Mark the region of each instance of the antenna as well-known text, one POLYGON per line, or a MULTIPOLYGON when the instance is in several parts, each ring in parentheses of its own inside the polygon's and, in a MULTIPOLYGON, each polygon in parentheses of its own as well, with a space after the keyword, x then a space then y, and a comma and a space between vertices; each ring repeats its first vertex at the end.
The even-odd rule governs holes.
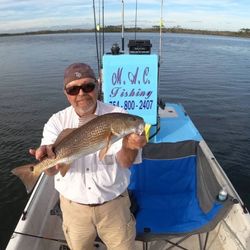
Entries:
POLYGON ((104 14, 104 0, 102 0, 102 41, 103 45, 102 43, 103 50, 102 53, 103 51, 102 55, 104 55, 105 51, 104 42, 104 28, 105 30, 104 16, 105 12, 104 14))
POLYGON ((161 0, 161 8, 160 23, 160 34, 159 49, 159 55, 161 61, 162 51, 162 33, 163 19, 163 0, 161 0))
MULTIPOLYGON (((101 25, 101 0, 99 0, 99 5, 98 3, 99 10, 98 8, 99 12, 98 27, 99 44, 99 50, 101 56, 102 53, 102 48, 101 44, 102 46, 101 39, 101 31, 100 33, 101 25)), ((101 57, 102 58, 100 55, 100 66, 101 64, 101 59, 102 61, 101 57)))
POLYGON ((136 37, 137 25, 137 0, 136 0, 136 4, 135 13, 135 39, 136 41, 136 37))
POLYGON ((122 51, 124 51, 124 1, 122 0, 122 51))
POLYGON ((95 1, 96 0, 93 0, 93 9, 94 19, 95 33, 96 49, 97 62, 98 68, 98 74, 100 74, 100 66, 99 53, 98 44, 97 31, 97 27, 96 16, 95 1))

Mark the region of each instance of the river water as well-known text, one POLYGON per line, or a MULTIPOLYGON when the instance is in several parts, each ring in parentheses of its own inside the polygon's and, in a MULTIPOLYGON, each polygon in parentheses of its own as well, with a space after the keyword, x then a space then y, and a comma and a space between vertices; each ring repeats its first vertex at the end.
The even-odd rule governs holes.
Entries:
MULTIPOLYGON (((164 101, 182 103, 215 155, 245 203, 250 209, 250 111, 250 39, 226 37, 179 34, 163 34, 160 73, 160 96, 164 101)), ((97 71, 95 40, 94 33, 83 33, 81 34, 64 34, 25 36, 0 37, 0 148, 0 249, 4 249, 9 237, 15 226, 28 197, 23 186, 18 179, 10 174, 10 169, 33 160, 28 153, 28 148, 39 146, 44 123, 55 112, 65 107, 67 103, 62 91, 63 73, 65 67, 74 62, 87 62, 97 71)), ((153 45, 152 52, 157 54, 159 50, 159 34, 137 33, 137 39, 150 39, 153 45)), ((120 43, 120 34, 110 33, 105 36, 105 49, 109 50, 114 42, 120 43)), ((134 34, 126 34, 125 43, 134 38, 134 34)))

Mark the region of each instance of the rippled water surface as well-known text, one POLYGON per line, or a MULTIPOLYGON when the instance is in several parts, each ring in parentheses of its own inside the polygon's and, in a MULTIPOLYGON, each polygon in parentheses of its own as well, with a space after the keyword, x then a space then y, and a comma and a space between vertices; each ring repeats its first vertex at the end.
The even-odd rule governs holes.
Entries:
MULTIPOLYGON (((215 155, 246 204, 250 209, 250 124, 250 39, 210 36, 173 34, 164 34, 160 72, 160 95, 165 101, 182 103, 209 145, 215 155)), ((32 160, 28 153, 28 147, 37 147, 40 142, 43 125, 52 114, 68 105, 62 93, 63 70, 69 64, 80 61, 89 63, 97 70, 94 34, 85 34, 66 34, 8 37, 0 37, 0 98, 1 102, 0 113, 0 249, 4 249, 6 243, 28 198, 22 185, 18 179, 10 174, 10 170, 16 166, 27 163, 32 160)), ((158 53, 159 34, 142 34, 138 33, 137 39, 151 39, 154 53, 158 53)), ((105 38, 105 46, 107 50, 116 42, 120 42, 120 34, 107 34, 105 38)), ((129 39, 133 38, 133 34, 128 34, 125 38, 127 44, 129 39)))

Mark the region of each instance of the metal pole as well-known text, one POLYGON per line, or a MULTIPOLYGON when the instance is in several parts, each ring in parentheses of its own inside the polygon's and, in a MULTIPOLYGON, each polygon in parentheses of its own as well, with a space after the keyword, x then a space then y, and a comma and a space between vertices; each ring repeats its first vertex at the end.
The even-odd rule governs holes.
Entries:
POLYGON ((94 18, 95 32, 96 48, 97 60, 98 70, 98 74, 100 74, 100 67, 99 52, 98 44, 97 29, 96 17, 95 4, 95 0, 93 0, 93 10, 94 18))
POLYGON ((122 0, 122 50, 124 53, 124 1, 122 0))
POLYGON ((161 60, 162 52, 162 32, 163 18, 163 0, 161 2, 161 9, 160 24, 160 37, 159 52, 159 56, 161 60))
POLYGON ((103 51, 102 55, 104 55, 105 51, 104 42, 104 30, 105 26, 104 19, 104 13, 105 15, 104 10, 104 0, 102 2, 102 35, 103 33, 102 37, 103 41, 102 39, 103 45, 103 49, 102 53, 103 51))
POLYGON ((136 41, 136 37, 137 33, 136 35, 137 27, 137 0, 136 1, 136 6, 135 10, 136 8, 135 15, 135 39, 136 41))

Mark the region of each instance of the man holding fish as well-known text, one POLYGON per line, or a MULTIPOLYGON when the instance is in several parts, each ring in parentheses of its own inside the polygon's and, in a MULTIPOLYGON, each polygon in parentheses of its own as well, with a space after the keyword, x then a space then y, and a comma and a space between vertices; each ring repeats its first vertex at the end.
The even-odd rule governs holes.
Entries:
MULTIPOLYGON (((66 68, 64 76, 64 92, 71 106, 53 115, 45 125, 41 145, 37 150, 30 149, 30 153, 41 162, 32 167, 32 175, 37 175, 44 171, 49 175, 55 175, 55 188, 60 192, 60 201, 63 217, 63 230, 70 249, 77 250, 92 250, 97 233, 109 250, 134 250, 135 222, 130 212, 130 202, 127 191, 130 177, 129 167, 133 164, 141 161, 141 149, 146 143, 144 132, 144 123, 142 118, 127 114, 123 109, 98 101, 99 85, 94 73, 89 65, 82 63, 75 63, 66 68)), ((12 170, 17 175, 26 183, 27 190, 35 184, 29 184, 19 172, 23 171, 22 167, 12 170)))

